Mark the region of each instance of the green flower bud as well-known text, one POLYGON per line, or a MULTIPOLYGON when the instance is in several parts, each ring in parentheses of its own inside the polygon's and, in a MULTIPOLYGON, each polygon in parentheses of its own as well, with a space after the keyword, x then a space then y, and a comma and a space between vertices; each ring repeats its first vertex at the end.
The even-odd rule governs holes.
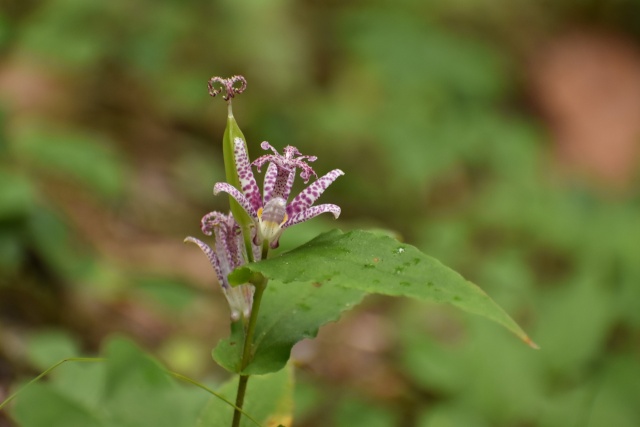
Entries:
MULTIPOLYGON (((227 122, 222 141, 223 149, 223 156, 227 183, 231 184, 240 191, 243 190, 241 186, 234 154, 234 142, 236 138, 240 138, 243 142, 246 150, 246 140, 235 119, 232 110, 231 100, 235 95, 243 92, 246 87, 246 80, 241 76, 233 76, 227 79, 217 77, 213 77, 208 83, 210 95, 214 97, 224 91, 223 99, 227 100, 228 106, 228 111, 227 122)), ((251 248, 251 228, 254 224, 252 219, 233 197, 229 197, 231 211, 237 223, 239 224, 243 234, 247 255, 250 261, 253 261, 253 254, 251 248)))

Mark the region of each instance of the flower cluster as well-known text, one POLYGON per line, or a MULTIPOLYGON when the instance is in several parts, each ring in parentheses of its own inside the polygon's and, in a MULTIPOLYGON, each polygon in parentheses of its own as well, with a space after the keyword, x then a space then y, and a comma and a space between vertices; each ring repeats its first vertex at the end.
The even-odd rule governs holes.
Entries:
POLYGON ((252 284, 245 284, 234 287, 230 286, 227 277, 235 269, 248 261, 247 251, 251 251, 254 261, 260 260, 262 249, 267 247, 276 248, 282 233, 286 228, 305 221, 325 212, 332 213, 336 219, 340 213, 340 208, 333 204, 313 205, 329 185, 344 173, 337 168, 319 178, 308 163, 315 161, 316 156, 303 156, 295 147, 287 146, 281 155, 266 141, 261 144, 262 149, 272 151, 250 163, 244 140, 236 137, 233 142, 234 152, 234 160, 240 183, 240 189, 225 181, 214 184, 214 195, 224 191, 236 200, 253 221, 250 243, 251 248, 247 248, 240 228, 232 214, 226 215, 216 212, 208 213, 202 220, 202 231, 208 235, 214 234, 215 243, 214 250, 199 239, 188 237, 184 240, 197 244, 208 258, 214 269, 230 306, 232 320, 236 321, 243 317, 247 320, 251 312, 254 289, 252 284), (317 179, 289 202, 289 196, 298 170, 306 185, 313 175, 317 179), (253 165, 258 171, 268 163, 264 179, 263 191, 261 195, 252 170, 253 165))
POLYGON ((307 184, 312 174, 317 177, 315 171, 306 163, 315 161, 317 157, 301 155, 297 148, 290 146, 285 147, 284 155, 280 155, 267 141, 260 145, 265 150, 271 150, 273 154, 264 155, 253 162, 259 172, 264 163, 269 163, 264 179, 263 194, 261 196, 253 174, 244 143, 239 137, 234 140, 234 154, 242 191, 240 191, 231 185, 223 182, 214 185, 214 194, 225 192, 232 196, 254 221, 253 243, 260 246, 265 240, 273 249, 278 246, 279 237, 286 228, 305 221, 325 212, 332 213, 336 219, 340 213, 340 208, 333 204, 313 205, 328 186, 340 176, 344 174, 341 170, 335 169, 318 179, 299 194, 290 202, 288 202, 297 169, 301 170, 300 176, 307 184))

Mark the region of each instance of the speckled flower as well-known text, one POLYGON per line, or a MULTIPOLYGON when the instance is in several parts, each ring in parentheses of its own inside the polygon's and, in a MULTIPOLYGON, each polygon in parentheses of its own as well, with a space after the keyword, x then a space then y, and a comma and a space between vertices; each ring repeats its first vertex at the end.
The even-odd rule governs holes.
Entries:
POLYGON ((295 147, 287 146, 284 150, 284 155, 280 154, 266 141, 261 144, 262 149, 274 152, 256 159, 253 163, 259 171, 265 163, 269 163, 265 176, 262 197, 257 185, 242 138, 235 138, 234 143, 234 156, 242 190, 240 191, 228 183, 217 183, 214 187, 214 194, 225 192, 233 196, 254 221, 256 226, 253 237, 254 243, 259 245, 266 240, 272 248, 277 247, 280 236, 284 229, 312 218, 322 213, 329 212, 336 218, 340 215, 340 208, 333 204, 312 205, 329 185, 344 173, 336 168, 320 178, 307 163, 317 160, 315 156, 303 156, 295 147), (288 203, 297 168, 301 170, 300 176, 307 184, 313 174, 316 180, 288 203))
MULTIPOLYGON (((245 248, 241 233, 240 228, 231 214, 227 215, 217 212, 212 212, 202 217, 201 226, 203 233, 209 236, 213 234, 215 238, 215 245, 213 249, 199 239, 192 237, 187 237, 184 241, 197 244, 207 257, 213 267, 231 310, 231 320, 236 321, 243 317, 247 320, 250 315, 253 301, 254 287, 249 284, 245 284, 233 287, 228 282, 228 275, 239 266, 246 264, 245 248)), ((260 260, 260 249, 254 246, 253 250, 254 260, 260 260)))

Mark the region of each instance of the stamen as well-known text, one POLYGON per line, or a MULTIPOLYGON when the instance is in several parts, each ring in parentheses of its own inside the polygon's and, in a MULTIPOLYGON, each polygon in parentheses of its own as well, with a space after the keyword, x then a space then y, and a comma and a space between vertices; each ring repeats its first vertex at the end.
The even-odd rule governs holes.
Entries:
POLYGON ((284 155, 279 154, 275 148, 270 145, 266 140, 260 146, 265 150, 270 150, 275 154, 266 154, 254 160, 252 165, 255 166, 259 172, 263 164, 268 163, 273 163, 281 170, 289 172, 298 168, 301 170, 300 177, 307 183, 312 175, 317 178, 317 175, 311 166, 308 165, 307 162, 314 162, 318 158, 315 156, 301 155, 298 149, 292 146, 286 146, 283 151, 284 155))
POLYGON ((246 89, 247 83, 245 78, 240 75, 236 75, 229 78, 224 78, 217 76, 211 78, 208 83, 209 94, 214 97, 224 91, 223 99, 228 102, 238 94, 242 93, 246 89))

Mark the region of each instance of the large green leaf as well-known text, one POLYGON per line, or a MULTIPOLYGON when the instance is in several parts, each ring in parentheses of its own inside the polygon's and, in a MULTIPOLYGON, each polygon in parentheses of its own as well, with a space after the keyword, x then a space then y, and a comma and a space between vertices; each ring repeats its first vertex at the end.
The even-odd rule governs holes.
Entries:
MULTIPOLYGON (((331 321, 337 320, 342 312, 351 308, 360 302, 366 293, 358 289, 349 289, 323 276, 322 281, 296 282, 291 281, 284 283, 276 280, 269 282, 264 294, 255 332, 255 353, 252 361, 243 372, 247 374, 263 374, 277 371, 283 368, 288 360, 291 349, 295 343, 305 338, 314 338, 317 334, 319 327, 331 321)), ((222 366, 232 372, 240 372, 240 363, 244 334, 242 327, 236 324, 230 337, 220 342, 213 352, 214 359, 222 366)))
MULTIPOLYGON (((228 277, 233 284, 245 283, 252 273, 260 273, 274 282, 269 282, 258 321, 258 329, 254 343, 255 359, 245 369, 246 373, 265 373, 283 367, 295 342, 313 335, 319 326, 336 318, 339 313, 360 301, 364 292, 409 297, 454 305, 466 311, 484 316, 504 326, 530 345, 535 346, 522 329, 481 289, 438 261, 424 254, 414 247, 384 235, 362 231, 343 232, 336 230, 323 234, 304 245, 280 256, 242 267, 228 277)), ((237 334, 222 342, 215 351, 216 360, 226 368, 237 371, 239 360, 232 361, 233 351, 228 348, 240 345, 241 336, 237 334)))

